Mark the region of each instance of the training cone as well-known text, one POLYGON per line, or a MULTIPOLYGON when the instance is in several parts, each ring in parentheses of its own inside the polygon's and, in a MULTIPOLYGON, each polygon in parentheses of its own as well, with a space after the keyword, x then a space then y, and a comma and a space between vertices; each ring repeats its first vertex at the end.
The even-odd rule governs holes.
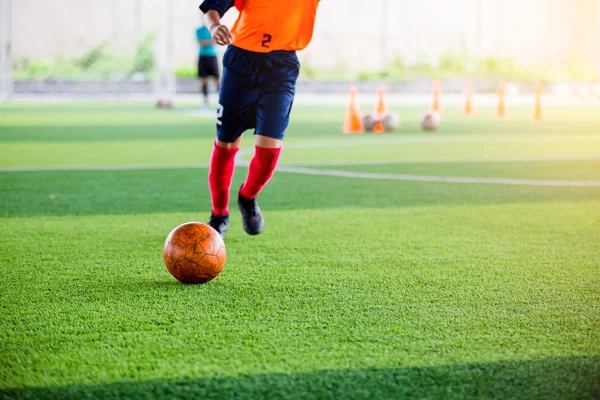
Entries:
POLYGON ((346 134, 359 134, 364 132, 364 128, 362 116, 359 107, 357 103, 357 90, 354 86, 350 90, 350 102, 347 111, 343 128, 343 132, 346 134))
POLYGON ((378 119, 373 128, 373 133, 380 134, 384 133, 385 132, 385 128, 381 119, 378 119))
POLYGON ((437 81, 434 81, 432 86, 433 102, 431 106, 431 111, 436 112, 440 114, 442 113, 442 109, 440 100, 441 90, 441 84, 439 80, 435 80, 437 81))
POLYGON ((467 117, 471 117, 474 113, 472 100, 474 89, 473 90, 473 85, 472 83, 468 83, 466 87, 465 93, 466 97, 465 103, 463 107, 462 112, 463 116, 467 117))
POLYGON ((376 123, 373 127, 373 133, 380 134, 385 132, 385 128, 383 124, 383 119, 389 111, 385 102, 385 88, 381 87, 377 91, 377 102, 374 111, 374 115, 376 119, 376 123))
POLYGON ((500 85, 499 83, 497 90, 498 98, 498 102, 496 110, 496 113, 497 117, 501 118, 505 118, 507 116, 506 112, 505 97, 505 87, 503 83, 501 83, 500 85))
POLYGON ((378 120, 381 120, 388 113, 388 109, 385 100, 385 88, 381 87, 377 89, 377 101, 376 106, 374 112, 374 114, 378 120))
POLYGON ((542 121, 543 119, 542 104, 541 100, 542 94, 542 86, 543 85, 539 84, 536 87, 536 99, 534 111, 534 120, 537 121, 542 121))

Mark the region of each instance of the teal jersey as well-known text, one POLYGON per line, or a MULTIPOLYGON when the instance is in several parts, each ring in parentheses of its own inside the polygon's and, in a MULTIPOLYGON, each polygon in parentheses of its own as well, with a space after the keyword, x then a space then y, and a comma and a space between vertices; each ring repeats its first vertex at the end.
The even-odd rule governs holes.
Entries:
MULTIPOLYGON (((207 27, 201 25, 196 31, 196 38, 199 42, 200 40, 207 41, 212 40, 212 36, 210 32, 207 27)), ((199 46, 199 56, 206 56, 210 57, 211 56, 216 57, 217 53, 215 45, 211 45, 207 46, 199 46)))

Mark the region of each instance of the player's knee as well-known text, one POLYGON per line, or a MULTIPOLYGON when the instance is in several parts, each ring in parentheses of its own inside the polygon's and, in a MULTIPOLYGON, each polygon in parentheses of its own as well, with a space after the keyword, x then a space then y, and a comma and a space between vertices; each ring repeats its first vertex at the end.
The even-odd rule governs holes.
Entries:
POLYGON ((241 146, 242 138, 240 135, 238 138, 231 142, 225 141, 223 141, 218 138, 215 141, 216 146, 222 148, 229 148, 227 149, 236 148, 240 148, 241 146))
POLYGON ((280 138, 275 138, 258 134, 256 136, 256 145, 263 148, 281 148, 283 143, 283 136, 282 134, 280 138))

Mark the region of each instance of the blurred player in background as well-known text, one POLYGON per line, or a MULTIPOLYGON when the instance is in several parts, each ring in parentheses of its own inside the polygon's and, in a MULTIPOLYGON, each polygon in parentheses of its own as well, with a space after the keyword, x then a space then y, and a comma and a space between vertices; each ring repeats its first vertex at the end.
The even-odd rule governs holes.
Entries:
POLYGON ((220 86, 220 75, 217 54, 216 47, 209 29, 204 24, 196 30, 196 36, 199 46, 198 71, 198 76, 201 83, 201 87, 204 98, 204 107, 209 109, 208 80, 210 77, 214 78, 217 86, 217 91, 220 86))
POLYGON ((223 76, 217 118, 217 134, 210 162, 209 181, 212 203, 212 213, 209 224, 223 236, 229 227, 229 199, 236 154, 241 146, 242 135, 245 130, 254 129, 256 137, 255 154, 250 163, 247 177, 238 194, 238 204, 242 215, 243 227, 248 234, 255 235, 263 231, 264 219, 256 199, 259 193, 271 178, 277 165, 295 94, 295 87, 300 67, 296 52, 305 48, 312 38, 319 0, 205 0, 200 7, 206 15, 206 22, 216 44, 229 46, 223 58, 223 76), (234 6, 241 12, 231 31, 220 22, 225 12, 234 6))

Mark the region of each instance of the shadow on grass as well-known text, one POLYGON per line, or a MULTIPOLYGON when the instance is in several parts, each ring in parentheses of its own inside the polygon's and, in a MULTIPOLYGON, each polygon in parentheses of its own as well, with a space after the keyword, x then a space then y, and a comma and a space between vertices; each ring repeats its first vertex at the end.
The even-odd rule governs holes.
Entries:
POLYGON ((354 370, 328 370, 297 374, 276 374, 198 379, 185 379, 126 382, 101 385, 78 385, 59 387, 16 389, 0 390, 0 397, 7 399, 72 399, 95 398, 192 398, 196 399, 211 398, 292 398, 296 399, 317 398, 381 399, 386 398, 518 398, 591 399, 600 397, 600 357, 571 357, 547 360, 457 365, 434 367, 354 370))

